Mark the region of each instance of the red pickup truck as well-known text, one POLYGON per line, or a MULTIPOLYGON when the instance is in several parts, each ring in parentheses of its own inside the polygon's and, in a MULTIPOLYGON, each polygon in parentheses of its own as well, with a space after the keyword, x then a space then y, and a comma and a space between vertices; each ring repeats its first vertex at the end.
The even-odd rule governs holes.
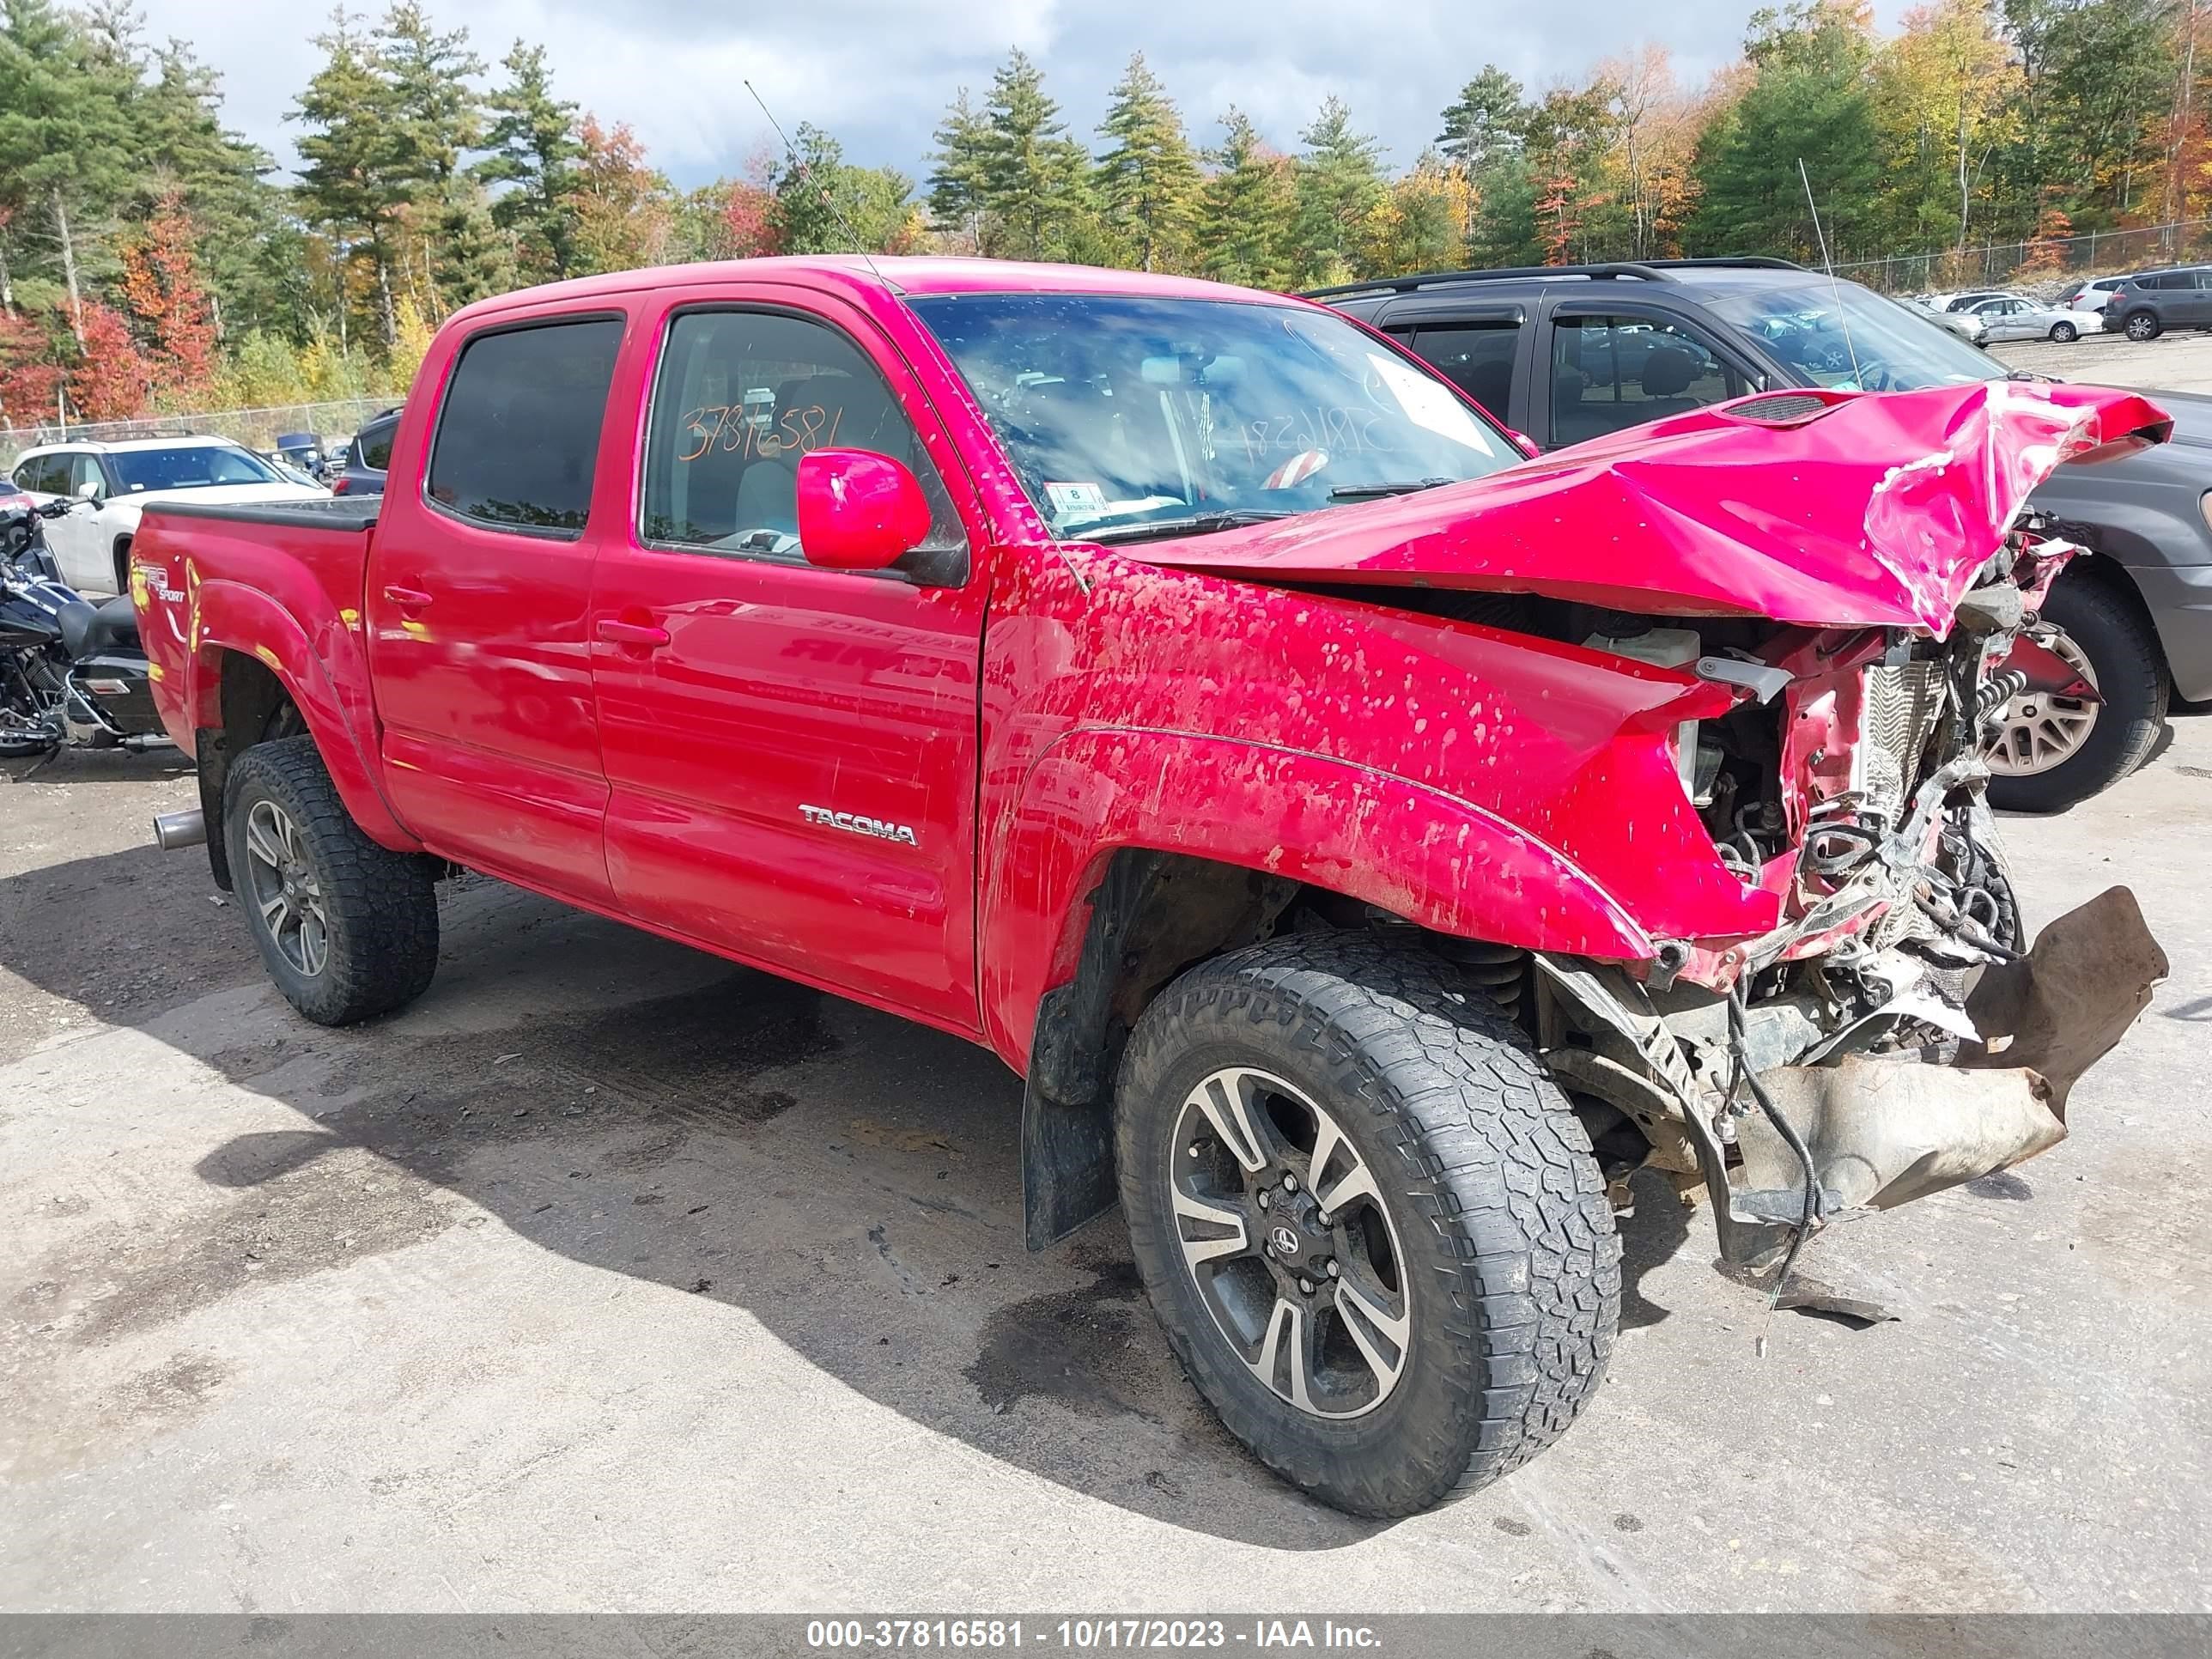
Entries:
POLYGON ((1518 1465, 1561 1433, 1599 1384, 1614 1335, 1620 1282, 1611 1190, 1647 1164, 1711 1210, 1724 1257, 1771 1273, 1828 1218, 1977 1176, 2054 1143, 2071 1081, 2123 1033, 2165 967, 2124 889, 2049 927, 2030 951, 1988 827, 1976 743, 2008 692, 1992 674, 2068 553, 2021 506, 2050 471, 2165 437, 2163 416, 2132 395, 1980 383, 1900 394, 1762 393, 1540 459, 1386 337, 1308 302, 1158 276, 979 262, 821 258, 641 271, 533 289, 468 307, 440 331, 399 421, 384 496, 304 507, 153 507, 134 545, 132 580, 167 728, 198 767, 203 806, 162 832, 206 844, 279 988, 309 1019, 338 1024, 397 1010, 430 984, 439 946, 434 882, 462 866, 987 1043, 1024 1076, 1024 1217, 1038 1247, 1119 1203, 1167 1337, 1229 1426, 1286 1479, 1360 1514, 1401 1515, 1518 1465))

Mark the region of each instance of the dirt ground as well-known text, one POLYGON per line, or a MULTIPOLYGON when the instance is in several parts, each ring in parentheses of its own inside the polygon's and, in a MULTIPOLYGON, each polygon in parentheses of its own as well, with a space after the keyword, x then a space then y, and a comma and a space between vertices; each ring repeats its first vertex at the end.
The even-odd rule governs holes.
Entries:
POLYGON ((1778 1314, 1712 1273, 1710 1235, 1655 1187, 1627 1222, 1625 1328, 1607 1386, 1559 1447, 1471 1500, 1395 1526, 1358 1522, 1302 1500, 1245 1458, 1181 1377, 1146 1311, 1115 1219, 1035 1258, 1019 1240, 1015 1081, 981 1050, 476 879, 447 894, 439 981, 404 1016, 346 1033, 305 1025, 267 988, 235 907, 217 902, 202 854, 155 852, 147 819, 193 797, 173 760, 82 755, 0 781, 0 1607, 16 1610, 1427 1609, 2204 1609, 2212 1600, 2212 1135, 2202 1104, 2212 997, 2212 719, 2182 717, 2148 771, 2067 817, 2007 824, 2033 921, 2124 879, 2135 884, 2177 970, 2125 1044, 2074 1094, 2072 1139, 2021 1170, 1832 1233, 1808 1250, 1807 1270, 1901 1316, 1869 1329, 1778 1314))

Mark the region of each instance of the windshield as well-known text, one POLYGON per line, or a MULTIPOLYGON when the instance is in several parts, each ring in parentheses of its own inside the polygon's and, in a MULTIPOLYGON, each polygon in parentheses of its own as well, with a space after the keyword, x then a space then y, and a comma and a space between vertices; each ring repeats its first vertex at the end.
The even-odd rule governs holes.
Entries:
POLYGON ((280 483, 284 481, 270 464, 242 449, 217 445, 196 445, 112 452, 106 458, 125 493, 280 483))
POLYGON ((1281 515, 1492 473, 1523 459, 1498 430, 1481 421, 1448 385, 1343 319, 1320 312, 1244 302, 1074 295, 994 295, 921 298, 909 302, 964 375, 1034 502, 1058 536, 1069 538, 1174 526, 1197 517, 1281 515))
POLYGON ((1812 385, 1839 390, 1901 391, 2005 379, 2006 366, 1927 316, 1847 281, 1818 286, 1802 284, 1718 293, 1710 302, 1711 310, 1756 337, 1771 354, 1812 385))

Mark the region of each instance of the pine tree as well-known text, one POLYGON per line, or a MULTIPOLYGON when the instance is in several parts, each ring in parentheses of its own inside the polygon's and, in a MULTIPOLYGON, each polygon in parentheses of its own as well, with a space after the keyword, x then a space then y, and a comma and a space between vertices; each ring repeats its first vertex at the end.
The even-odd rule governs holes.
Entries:
POLYGON ((1133 55, 1115 88, 1099 131, 1112 145, 1100 159, 1094 174, 1095 191, 1104 226, 1125 244, 1139 268, 1149 271, 1162 264, 1176 269, 1183 264, 1200 183, 1197 161, 1186 136, 1179 112, 1139 53, 1133 55))
POLYGON ((856 167, 845 163, 839 143, 818 127, 802 122, 793 138, 793 153, 775 181, 772 220, 775 245, 783 252, 796 253, 846 252, 893 252, 908 251, 919 234, 921 218, 910 202, 912 181, 890 169, 856 167))
POLYGON ((1831 254, 1856 248, 1881 206, 1881 168, 1871 108, 1871 46, 1857 13, 1832 1, 1753 17, 1762 31, 1746 43, 1757 76, 1733 107, 1706 133, 1698 152, 1705 191, 1685 235, 1695 252, 1715 254, 1779 252, 1802 258, 1817 258, 1820 248, 1798 168, 1801 157, 1819 204, 1831 254))
POLYGON ((491 205, 492 222, 515 238, 521 266, 533 277, 564 278, 573 273, 573 219, 563 201, 575 188, 575 165, 583 151, 576 136, 578 106, 553 96, 543 46, 528 46, 519 38, 503 62, 507 81, 485 100, 492 118, 483 142, 490 154, 475 170, 484 183, 509 186, 491 205))
POLYGON ((1443 112, 1443 130, 1435 141, 1445 155, 1477 175, 1492 162, 1508 161, 1520 155, 1525 144, 1530 111, 1521 82, 1493 64, 1487 64, 1463 87, 1457 100, 1443 112))
POLYGON ((979 246, 986 191, 985 173, 990 143, 989 124, 973 107, 968 89, 963 86, 933 134, 933 170, 927 180, 927 204, 932 222, 939 229, 964 235, 972 246, 979 246))
POLYGON ((1202 188, 1198 238, 1205 275, 1224 281, 1269 289, 1287 287, 1291 276, 1288 237, 1295 202, 1287 161, 1265 145, 1249 118, 1233 106, 1222 118, 1224 142, 1211 156, 1216 170, 1202 188))
POLYGON ((307 129, 297 143, 303 161, 297 193, 307 221, 329 234, 336 245, 341 319, 353 303, 348 268, 358 258, 367 261, 386 345, 396 337, 392 276, 398 229, 413 191, 390 88, 376 45, 359 32, 360 18, 340 7, 332 13, 330 30, 314 38, 326 58, 296 101, 289 117, 307 129))
POLYGON ((132 183, 133 146, 126 102, 133 89, 130 74, 111 56, 94 49, 94 40, 46 0, 6 0, 0 40, 0 185, 20 234, 35 227, 60 276, 73 331, 84 342, 88 289, 107 270, 102 232, 132 183))
POLYGON ((988 129, 979 179, 983 216, 982 251, 1000 257, 1051 259, 1068 248, 1073 220, 1087 209, 1084 183, 1089 162, 1079 145, 1068 137, 1055 102, 1043 93, 1042 70, 1018 48, 997 72, 983 117, 988 129))
POLYGON ((1380 149, 1371 137, 1354 131, 1348 106, 1332 94, 1312 124, 1300 137, 1308 149, 1295 166, 1297 243, 1299 264, 1296 279, 1302 287, 1345 281, 1358 274, 1364 231, 1371 213, 1384 200, 1388 188, 1380 165, 1380 149))
POLYGON ((489 218, 483 185, 463 164, 464 155, 483 142, 483 108, 469 79, 483 72, 484 64, 470 48, 465 27, 442 33, 434 29, 416 0, 397 0, 376 33, 378 57, 391 116, 394 167, 409 188, 408 222, 438 311, 512 286, 512 262, 489 218))

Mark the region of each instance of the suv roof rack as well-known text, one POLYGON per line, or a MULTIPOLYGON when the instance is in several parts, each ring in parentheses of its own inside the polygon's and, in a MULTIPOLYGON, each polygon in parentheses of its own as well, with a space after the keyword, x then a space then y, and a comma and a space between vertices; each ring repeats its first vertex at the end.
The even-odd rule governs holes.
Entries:
POLYGON ((1649 281, 1668 281, 1675 270, 1732 268, 1802 270, 1806 268, 1796 262, 1771 256, 1737 256, 1608 262, 1588 264, 1510 267, 1425 273, 1370 280, 1304 291, 1300 297, 1324 299, 1375 294, 1404 294, 1431 288, 1503 281, 1540 279, 1565 276, 1599 280, 1629 278, 1649 281))

